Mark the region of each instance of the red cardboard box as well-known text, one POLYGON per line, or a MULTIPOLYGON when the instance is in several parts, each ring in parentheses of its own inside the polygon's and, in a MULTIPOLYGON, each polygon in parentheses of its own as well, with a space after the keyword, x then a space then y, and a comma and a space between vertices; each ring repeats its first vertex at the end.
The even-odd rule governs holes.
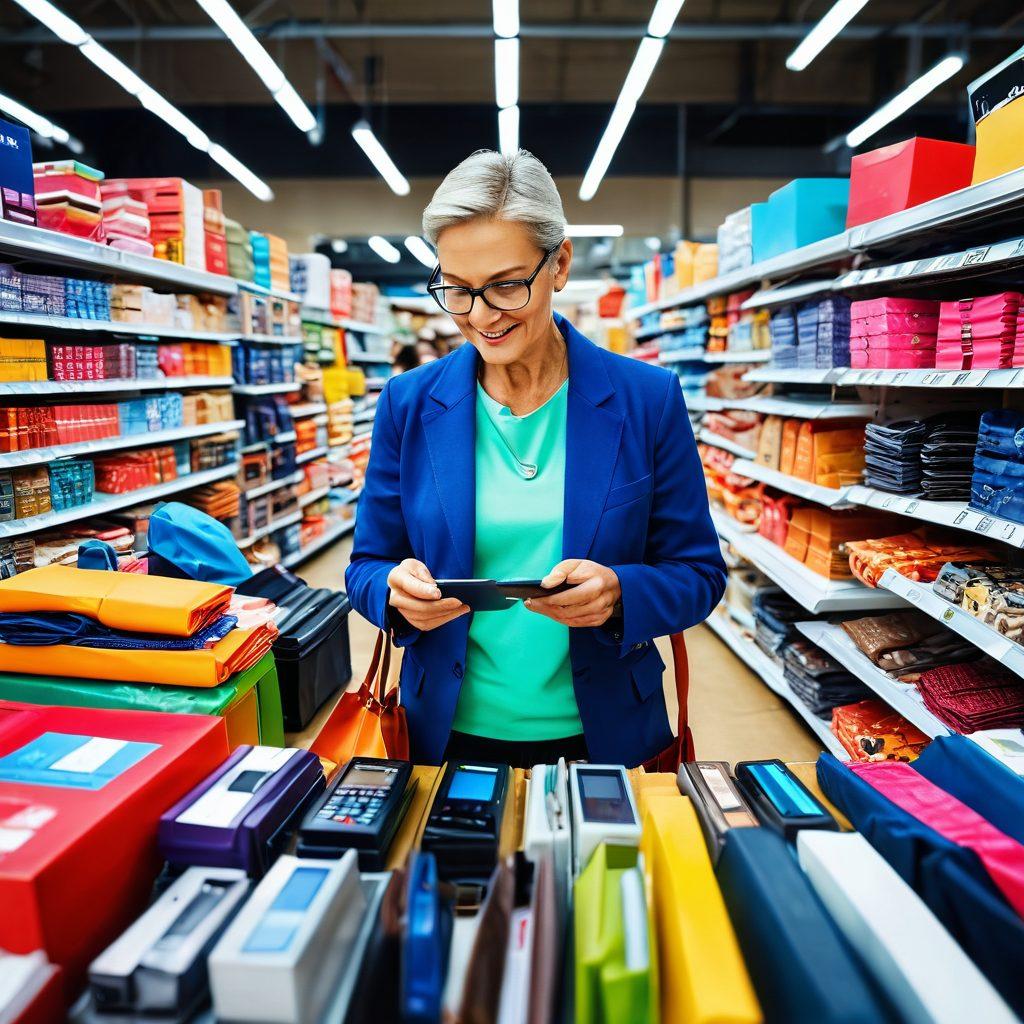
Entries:
POLYGON ((852 157, 847 228, 863 224, 967 187, 971 184, 976 150, 970 145, 924 138, 914 138, 906 141, 852 157))
POLYGON ((0 700, 0 946, 18 954, 43 948, 50 961, 67 970, 69 1000, 83 980, 87 965, 145 909, 162 862, 156 847, 157 822, 162 814, 201 781, 230 754, 223 720, 206 716, 35 706, 0 700))

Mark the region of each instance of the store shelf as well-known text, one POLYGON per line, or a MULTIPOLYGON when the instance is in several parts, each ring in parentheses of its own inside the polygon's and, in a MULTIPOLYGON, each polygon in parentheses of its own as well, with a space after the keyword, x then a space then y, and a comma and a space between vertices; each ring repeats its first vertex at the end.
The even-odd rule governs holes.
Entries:
POLYGON ((715 352, 704 352, 703 361, 707 363, 717 364, 732 363, 748 363, 752 364, 770 361, 771 355, 770 350, 752 350, 744 352, 731 351, 715 352))
POLYGON ((17 224, 6 220, 0 220, 0 252, 45 263, 179 287, 185 290, 231 295, 238 291, 238 283, 230 277, 193 269, 173 262, 130 253, 101 244, 47 229, 17 224))
POLYGON ((52 512, 27 518, 0 523, 0 538, 8 538, 23 535, 142 504, 147 504, 157 499, 235 475, 239 467, 237 461, 224 466, 185 475, 154 486, 140 489, 123 494, 102 496, 97 498, 91 503, 61 512, 52 512))
POLYGON ((954 371, 925 369, 907 370, 883 370, 849 369, 840 371, 836 383, 843 386, 887 386, 976 390, 980 388, 1024 388, 1024 369, 1018 369, 954 371))
POLYGON ((746 459, 740 459, 733 463, 732 470, 736 474, 762 482, 788 493, 793 494, 829 508, 847 508, 851 506, 847 488, 835 489, 813 484, 746 459))
POLYGON ((299 496, 299 506, 303 508, 320 500, 328 495, 330 491, 330 487, 323 487, 299 496))
POLYGON ((108 453, 116 450, 164 444, 187 439, 203 437, 242 429, 246 425, 242 419, 216 423, 183 427, 129 436, 108 438, 0 454, 0 469, 13 469, 50 462, 60 458, 108 453))
POLYGON ((719 448, 732 454, 743 460, 751 460, 756 458, 756 453, 743 447, 730 439, 724 437, 706 429, 701 429, 698 435, 698 440, 713 447, 719 448))
POLYGON ((752 382, 767 383, 819 384, 833 383, 845 371, 833 369, 781 368, 769 366, 755 368, 744 375, 744 380, 752 382))
POLYGON ((247 396, 257 396, 261 395, 299 392, 303 385, 298 382, 285 382, 256 385, 234 385, 233 390, 236 394, 247 396))
POLYGON ((277 531, 300 522, 302 518, 302 511, 296 511, 278 519, 255 531, 247 537, 237 541, 239 549, 244 549, 277 531))
POLYGON ((637 330, 633 336, 636 341, 642 341, 648 339, 671 334, 678 333, 687 329, 689 325, 680 323, 665 327, 659 326, 645 328, 641 330, 637 330))
POLYGON ((293 568, 315 555, 354 530, 355 524, 355 516, 330 528, 321 536, 299 551, 284 558, 282 564, 287 568, 293 568))
POLYGON ((752 639, 748 639, 723 611, 715 611, 706 621, 708 626, 753 673, 760 677, 770 690, 787 702, 817 737, 825 748, 840 760, 849 761, 849 755, 829 728, 828 723, 814 715, 811 711, 799 698, 786 680, 782 669, 760 649, 752 639))
POLYGON ((351 363, 380 364, 386 364, 391 365, 393 361, 391 356, 387 354, 382 355, 378 355, 357 351, 353 351, 350 349, 346 354, 347 361, 351 363))
POLYGON ((905 606, 905 602, 893 593, 868 587, 856 580, 829 580, 815 573, 774 544, 757 534, 743 531, 741 526, 722 512, 712 510, 712 518, 718 535, 733 546, 737 552, 768 576, 811 613, 885 609, 905 606))
POLYGON ((746 310, 768 308, 829 294, 836 288, 836 280, 829 278, 758 290, 748 299, 743 302, 740 308, 746 310))
POLYGON ((994 516, 969 508, 966 502, 938 502, 911 496, 896 495, 857 484, 848 489, 848 499, 854 504, 888 511, 933 524, 959 529, 986 539, 997 540, 1017 548, 1024 548, 1024 525, 994 516))
POLYGON ((930 737, 949 735, 951 731, 925 707, 922 696, 914 685, 896 682, 885 672, 876 666, 856 645, 840 626, 822 621, 796 623, 798 630, 811 641, 823 649, 868 687, 887 704, 930 737))
POLYGON ((391 329, 379 326, 372 323, 356 321, 346 318, 336 318, 328 311, 303 307, 300 317, 303 322, 313 323, 329 327, 337 328, 359 333, 382 335, 391 334, 391 329))
POLYGON ((242 454, 246 454, 267 449, 272 445, 278 445, 292 443, 297 440, 297 436, 294 430, 277 434, 273 438, 256 442, 243 446, 241 450, 242 454))
POLYGON ((55 331, 66 331, 102 333, 150 338, 175 339, 221 343, 233 343, 239 336, 238 332, 209 332, 163 325, 150 324, 146 325, 109 320, 95 320, 4 311, 0 311, 0 324, 38 328, 55 331))
POLYGON ((137 380, 57 381, 0 382, 0 397, 28 397, 52 395, 74 395, 153 390, 178 390, 198 388, 231 387, 234 382, 231 376, 185 376, 165 378, 137 380))
POLYGON ((703 393, 690 395, 684 394, 684 401, 689 412, 703 412, 720 411, 725 408, 723 400, 718 398, 708 396, 703 393))
POLYGON ((302 297, 298 294, 287 290, 271 288, 267 288, 250 281, 243 281, 239 280, 235 282, 239 291, 247 291, 255 294, 284 300, 296 303, 301 303, 302 297))
POLYGON ((322 402, 308 402, 289 406, 289 411, 293 419, 302 418, 327 413, 327 405, 322 402))
POLYGON ((659 351, 658 356, 658 364, 667 365, 687 361, 700 362, 704 361, 705 353, 703 347, 689 347, 691 348, 672 349, 659 351))
POLYGON ((258 334, 251 334, 249 335, 238 335, 238 340, 244 342, 268 345, 291 346, 300 346, 304 344, 302 336, 289 336, 258 334))
POLYGON ((301 465, 327 455, 329 449, 325 446, 318 446, 296 456, 296 464, 301 465))
POLYGON ((272 481, 244 491, 246 498, 251 500, 265 495, 288 486, 292 486, 300 482, 304 479, 304 474, 300 471, 287 477, 272 481))
POLYGON ((872 418, 878 413, 878 407, 876 403, 854 402, 838 402, 779 396, 756 396, 752 398, 736 400, 724 400, 724 407, 780 416, 814 420, 856 418, 872 418))

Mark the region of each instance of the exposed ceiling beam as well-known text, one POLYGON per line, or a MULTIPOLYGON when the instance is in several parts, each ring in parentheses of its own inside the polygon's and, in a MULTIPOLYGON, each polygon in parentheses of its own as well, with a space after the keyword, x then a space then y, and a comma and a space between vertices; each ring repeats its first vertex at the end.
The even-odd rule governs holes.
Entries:
MULTIPOLYGON (((300 40, 305 39, 468 38, 493 39, 492 22, 439 24, 401 23, 325 23, 293 21, 280 21, 261 28, 251 26, 254 33, 267 38, 300 40)), ((1024 23, 1017 22, 999 27, 978 26, 960 22, 939 24, 851 24, 845 28, 840 38, 866 40, 880 37, 994 40, 1014 40, 1024 38, 1024 23)), ((679 41, 740 41, 770 39, 790 40, 802 38, 808 31, 807 23, 731 24, 718 22, 705 24, 678 24, 668 38, 679 41)), ((102 42, 171 41, 223 41, 223 35, 215 25, 191 25, 121 26, 88 29, 93 38, 102 42)), ((577 40, 640 40, 646 32, 646 25, 525 24, 521 26, 520 37, 577 40)), ((59 43, 54 35, 41 27, 0 33, 0 44, 15 45, 59 43)))

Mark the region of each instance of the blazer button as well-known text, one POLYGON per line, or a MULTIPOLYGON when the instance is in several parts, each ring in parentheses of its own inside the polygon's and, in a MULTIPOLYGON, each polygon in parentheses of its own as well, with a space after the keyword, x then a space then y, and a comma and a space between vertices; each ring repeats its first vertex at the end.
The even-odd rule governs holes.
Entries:
POLYGON ((463 666, 458 662, 453 664, 452 670, 454 675, 459 679, 463 678, 464 671, 463 670, 463 666))

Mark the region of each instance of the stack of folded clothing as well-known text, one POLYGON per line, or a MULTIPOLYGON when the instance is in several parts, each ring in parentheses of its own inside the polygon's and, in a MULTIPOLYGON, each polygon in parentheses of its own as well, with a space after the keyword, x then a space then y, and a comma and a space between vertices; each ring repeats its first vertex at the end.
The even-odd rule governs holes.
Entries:
POLYGON ((860 482, 865 464, 865 424, 861 421, 839 420, 803 420, 798 427, 792 465, 788 471, 794 477, 822 486, 836 489, 860 482))
POLYGON ((226 480, 191 490, 181 499, 184 503, 199 509, 216 519, 225 521, 240 515, 240 488, 232 481, 226 480))
POLYGON ((983 413, 980 421, 971 486, 970 506, 984 512, 1020 523, 1024 523, 1024 414, 1008 409, 998 409, 983 413))
POLYGON ((929 368, 935 365, 937 336, 939 321, 939 305, 938 301, 898 298, 880 298, 853 302, 850 311, 850 365, 854 368, 894 368, 898 369, 929 368))
POLYGON ((757 591, 753 596, 752 605, 755 622, 755 642, 774 661, 780 661, 783 649, 799 637, 795 623, 805 621, 815 618, 778 587, 767 587, 757 591))
POLYGON ((993 551, 980 546, 960 545, 950 541, 949 535, 929 528, 924 528, 914 532, 867 540, 847 542, 846 546, 853 575, 868 586, 876 587, 886 569, 893 569, 909 579, 919 582, 933 582, 947 562, 982 563, 993 560, 993 551))
POLYGON ((844 297, 834 296, 802 304, 797 310, 796 319, 798 341, 797 348, 797 366, 801 368, 829 369, 849 366, 850 348, 850 301, 844 297))
POLYGON ((99 242, 105 240, 100 189, 103 173, 75 160, 64 160, 55 162, 33 164, 38 226, 99 242))
POLYGON ((150 239, 151 228, 148 206, 143 200, 132 196, 126 181, 101 182, 100 189, 104 232, 108 246, 151 257, 154 253, 154 247, 150 239))
POLYGON ((921 448, 921 489, 924 496, 931 500, 951 500, 966 501, 970 499, 973 462, 979 434, 979 413, 947 413, 929 418, 926 438, 921 448))
POLYGON ((1020 364, 1014 360, 1017 331, 1018 311, 1024 296, 1016 292, 1004 292, 998 294, 941 303, 935 367, 946 370, 1006 368, 1020 364))
POLYGON ((894 494, 917 494, 921 488, 921 450, 926 432, 925 422, 911 419, 881 424, 872 422, 867 424, 865 434, 865 484, 894 494))
POLYGON ((829 719, 834 707, 869 699, 870 693, 865 684, 813 643, 804 639, 798 639, 787 645, 783 650, 783 666, 785 678, 801 701, 819 718, 829 719))
POLYGON ((943 566, 932 588, 939 596, 963 609, 994 628, 997 632, 1018 643, 1024 642, 1024 569, 996 564, 981 564, 973 565, 951 562, 943 566))
POLYGON ((770 328, 772 359, 772 365, 779 368, 789 369, 796 368, 798 364, 797 342, 798 338, 796 320, 793 307, 786 306, 778 309, 770 315, 770 328))
POLYGON ((232 588, 194 581, 51 565, 0 582, 0 671, 41 675, 69 676, 101 680, 206 687, 218 686, 232 675, 250 668, 270 650, 278 631, 269 621, 243 629, 230 611, 232 588))
POLYGON ((923 673, 917 683, 927 708, 949 728, 964 734, 986 729, 1024 727, 1024 680, 1013 674, 991 659, 986 659, 982 662, 938 667, 923 673))
POLYGON ((882 701, 872 698, 850 705, 837 707, 832 711, 831 730, 855 762, 870 762, 891 760, 907 762, 915 759, 930 741, 928 736, 882 701))
POLYGON ((873 663, 901 682, 915 682, 922 671, 939 666, 977 660, 982 656, 980 650, 930 617, 916 610, 909 610, 845 621, 840 625, 856 645, 873 663))

